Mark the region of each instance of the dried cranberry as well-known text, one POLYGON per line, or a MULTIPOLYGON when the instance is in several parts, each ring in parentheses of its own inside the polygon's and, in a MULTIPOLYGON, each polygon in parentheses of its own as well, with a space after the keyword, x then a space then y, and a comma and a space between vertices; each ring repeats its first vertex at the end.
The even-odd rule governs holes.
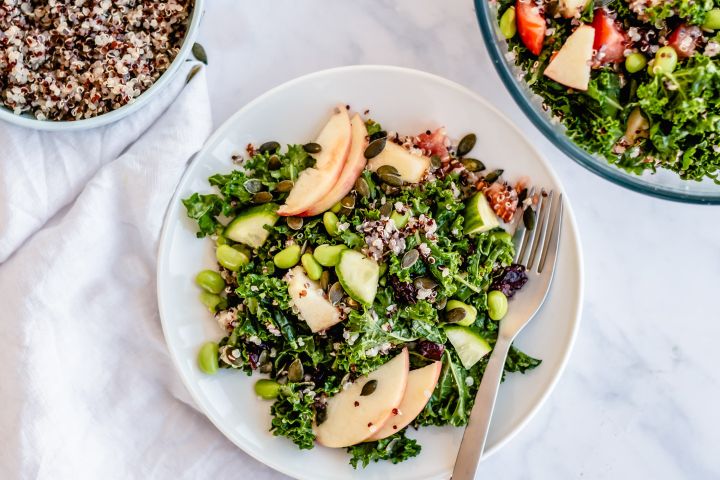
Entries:
POLYGON ((506 297, 510 298, 519 290, 524 286, 528 279, 525 269, 522 265, 513 264, 498 270, 494 276, 493 281, 490 287, 490 290, 500 290, 506 297))
POLYGON ((390 276, 390 284, 394 292, 396 298, 400 303, 411 304, 415 304, 417 301, 417 291, 413 284, 401 281, 397 276, 390 276))
POLYGON ((418 353, 423 356, 429 359, 436 360, 440 360, 444 351, 444 345, 429 341, 422 340, 418 342, 418 353))

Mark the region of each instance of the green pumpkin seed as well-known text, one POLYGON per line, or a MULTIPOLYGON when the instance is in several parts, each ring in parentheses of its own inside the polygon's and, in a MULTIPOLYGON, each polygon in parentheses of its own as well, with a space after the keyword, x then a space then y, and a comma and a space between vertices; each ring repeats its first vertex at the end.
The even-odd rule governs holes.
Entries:
POLYGON ((262 144, 257 150, 261 153, 273 153, 278 151, 280 147, 279 143, 275 141, 270 141, 262 144))
POLYGON ((349 209, 353 209, 355 206, 355 197, 351 195, 349 195, 345 197, 340 202, 343 207, 349 209))
POLYGON ((330 289, 328 293, 328 296, 332 304, 335 305, 339 304, 342 300, 345 294, 341 284, 339 282, 335 282, 330 289))
POLYGON ((447 298, 441 298, 441 299, 437 301, 436 305, 438 310, 444 310, 447 304, 448 300, 447 298))
POLYGON ((194 43, 192 47, 192 53, 195 58, 200 61, 206 65, 208 64, 207 54, 203 46, 199 43, 194 43))
POLYGON ((431 278, 427 277, 420 277, 414 280, 414 286, 417 288, 428 289, 432 289, 438 286, 437 282, 431 278))
POLYGON ((261 191, 263 187, 263 186, 262 182, 256 179, 251 179, 247 181, 246 181, 243 186, 248 192, 249 193, 257 193, 261 191))
POLYGON ((369 160, 380 154, 384 149, 387 141, 386 137, 382 137, 370 142, 364 153, 365 158, 369 160))
POLYGON ((271 362, 269 362, 259 366, 258 370, 261 374, 262 373, 268 374, 272 372, 273 366, 271 362))
POLYGON ((458 157, 462 157, 466 155, 473 149, 475 145, 477 140, 476 135, 471 133, 463 137, 458 144, 457 148, 456 153, 458 157))
POLYGON ((394 209, 392 203, 388 202, 386 202, 379 210, 381 216, 384 217, 390 217, 394 209))
POLYGON ((303 144, 303 149, 308 153, 313 154, 321 152, 322 148, 321 144, 316 143, 312 142, 304 145, 303 144))
POLYGON ((358 194, 367 199, 370 195, 370 188, 368 182, 363 177, 359 177, 356 181, 354 187, 358 194))
POLYGON ((381 138, 386 138, 387 136, 387 132, 382 130, 377 132, 376 132, 368 137, 369 142, 371 142, 381 138))
POLYGON ((418 261, 419 257, 419 251, 413 248, 404 254, 401 263, 402 268, 406 269, 411 267, 418 261))
POLYGON ((525 228, 529 231, 533 230, 535 226, 536 221, 536 217, 535 212, 531 207, 525 209, 523 216, 523 221, 525 228))
POLYGON ((485 165, 480 161, 476 159, 470 158, 462 158, 461 162, 467 171, 474 172, 481 171, 485 169, 485 165))
POLYGON ((277 170, 281 168, 282 164, 278 155, 273 155, 269 158, 268 163, 268 168, 271 170, 277 170))
POLYGON ((241 367, 243 363, 240 350, 237 346, 231 345, 225 345, 220 351, 220 359, 225 363, 233 367, 241 367))
POLYGON ((377 380, 373 379, 365 383, 361 391, 360 395, 363 396, 368 396, 375 392, 378 382, 377 380))
POLYGON ((382 174, 400 176, 400 174, 396 167, 395 167, 391 165, 383 165, 378 168, 376 173, 379 175, 384 175, 382 174))
POLYGON ((466 309, 462 308, 454 308, 447 313, 447 323, 457 323, 465 319, 467 315, 466 309))
POLYGON ((328 287, 329 283, 329 279, 330 275, 328 271, 323 271, 320 277, 320 285, 322 289, 322 290, 326 291, 328 287))
POLYGON ((290 365, 288 369, 288 380, 291 382, 298 382, 302 380, 304 376, 304 368, 301 361, 299 359, 295 359, 290 365))
POLYGON ((400 193, 400 189, 401 188, 384 183, 381 186, 382 191, 388 196, 394 196, 400 193))
POLYGON ((293 230, 299 230, 303 227, 304 221, 305 220, 301 217, 287 217, 286 222, 289 228, 293 230))
POLYGON ((273 200, 273 196, 270 192, 264 191, 263 192, 259 192, 253 195, 253 202, 257 204, 262 204, 267 203, 273 200))
POLYGON ((502 169, 497 169, 484 177, 485 182, 489 183, 493 183, 494 182, 503 174, 504 170, 502 169))
POLYGON ((283 180, 276 185, 275 189, 277 192, 284 193, 291 191, 295 183, 290 180, 283 180))
POLYGON ((201 69, 201 65, 195 65, 190 71, 187 76, 186 79, 186 84, 188 84, 201 69))
POLYGON ((288 380, 287 375, 281 375, 276 378, 276 382, 280 385, 284 385, 287 384, 288 380))
POLYGON ((379 176, 380 180, 384 182, 384 183, 393 187, 401 187, 404 183, 401 177, 397 175, 387 174, 380 174, 379 176))

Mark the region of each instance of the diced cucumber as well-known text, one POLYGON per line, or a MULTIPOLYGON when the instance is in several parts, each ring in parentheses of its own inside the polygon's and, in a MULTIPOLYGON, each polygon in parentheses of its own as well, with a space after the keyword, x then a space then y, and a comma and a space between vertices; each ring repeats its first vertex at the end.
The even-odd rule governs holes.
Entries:
POLYGON ((331 267, 335 266, 340 262, 340 253, 348 248, 344 245, 321 245, 315 248, 313 255, 315 259, 321 265, 327 267, 331 267))
POLYGON ((448 338, 455 349, 464 367, 468 370, 493 349, 484 338, 470 328, 465 326, 446 326, 445 330, 448 338))
POLYGON ((495 214, 485 196, 482 192, 477 192, 467 203, 464 214, 465 221, 464 226, 464 230, 465 234, 470 234, 486 232, 500 225, 498 217, 495 214))
POLYGON ((274 204, 269 203, 248 208, 239 214, 226 228, 224 232, 224 236, 236 242, 242 243, 253 248, 260 248, 271 233, 264 226, 274 226, 279 217, 276 213, 278 206, 274 204))
POLYGON ((336 273, 343 288, 351 298, 363 304, 368 305, 372 304, 376 295, 377 291, 380 270, 379 266, 375 261, 356 251, 347 249, 342 251, 339 262, 336 267, 336 273))

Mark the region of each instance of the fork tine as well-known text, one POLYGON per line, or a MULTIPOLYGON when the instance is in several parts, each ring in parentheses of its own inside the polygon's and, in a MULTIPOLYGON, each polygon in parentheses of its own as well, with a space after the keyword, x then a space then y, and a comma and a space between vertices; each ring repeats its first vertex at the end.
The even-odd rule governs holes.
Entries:
POLYGON ((546 236, 548 228, 548 224, 551 223, 551 215, 553 207, 553 201, 554 191, 551 190, 544 199, 542 212, 538 212, 538 219, 535 234, 535 241, 531 255, 526 268, 530 270, 534 269, 536 264, 538 264, 546 242, 546 236))
POLYGON ((541 193, 539 197, 537 208, 535 212, 536 221, 533 230, 527 233, 527 241, 525 244, 518 263, 528 268, 531 254, 532 254, 536 239, 536 235, 538 228, 538 223, 537 219, 542 218, 541 216, 544 208, 545 199, 541 193))
MULTIPOLYGON (((529 233, 525 227, 522 215, 520 215, 519 221, 519 225, 516 230, 513 239, 515 254, 513 261, 514 263, 518 263, 529 233)), ((529 193, 527 198, 532 198, 535 193, 535 187, 532 187, 529 193)))
POLYGON ((544 247, 538 268, 538 273, 542 273, 545 266, 548 261, 550 269, 554 268, 557 256, 560 239, 560 235, 562 227, 563 215, 564 207, 562 199, 562 194, 560 194, 558 200, 558 206, 553 217, 551 231, 548 237, 547 243, 544 247))

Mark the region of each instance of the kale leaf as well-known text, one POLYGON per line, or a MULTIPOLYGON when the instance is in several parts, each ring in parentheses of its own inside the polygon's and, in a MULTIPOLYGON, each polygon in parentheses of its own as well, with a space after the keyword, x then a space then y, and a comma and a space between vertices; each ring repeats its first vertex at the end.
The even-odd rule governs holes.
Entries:
POLYGON ((359 466, 364 467, 368 466, 372 462, 377 462, 381 460, 387 460, 396 464, 418 455, 421 451, 421 447, 415 439, 407 438, 405 429, 387 438, 376 441, 363 443, 346 448, 351 457, 350 462, 355 469, 359 466))

